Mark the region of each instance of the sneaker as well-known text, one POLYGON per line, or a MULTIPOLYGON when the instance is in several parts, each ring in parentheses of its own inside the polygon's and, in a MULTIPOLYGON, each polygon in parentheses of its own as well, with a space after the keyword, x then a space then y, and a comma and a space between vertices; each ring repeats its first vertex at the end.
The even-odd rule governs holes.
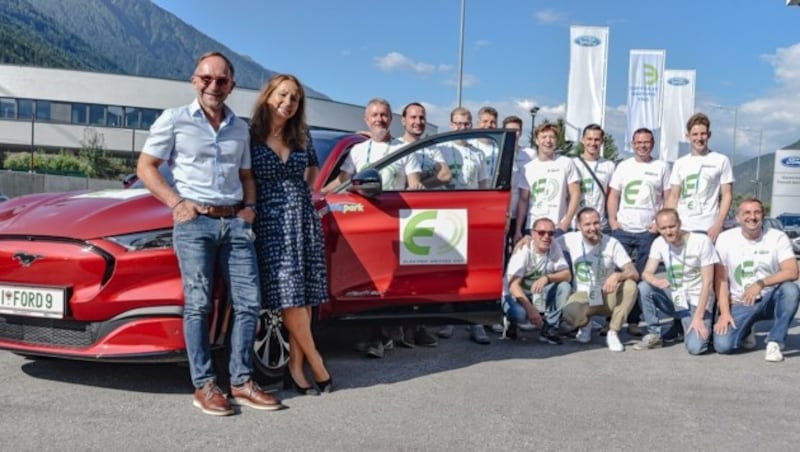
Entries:
POLYGON ((755 349, 757 345, 756 340, 754 328, 753 330, 752 327, 749 333, 742 341, 741 344, 742 349, 751 350, 755 349))
POLYGON ((508 322, 501 336, 501 339, 507 339, 514 340, 518 339, 519 333, 518 335, 519 329, 517 324, 512 322, 508 322))
POLYGON ((592 324, 590 323, 585 326, 580 328, 577 333, 575 338, 577 342, 585 344, 591 342, 592 336, 592 324))
POLYGON ((249 380, 240 386, 231 386, 230 391, 231 397, 238 406, 247 406, 254 409, 263 410, 279 410, 285 407, 279 399, 273 395, 264 392, 262 388, 251 380, 249 380))
POLYGON ((393 334, 387 335, 392 338, 394 344, 402 347, 411 349, 415 348, 415 343, 413 342, 415 329, 413 328, 408 328, 396 327, 391 329, 392 333, 393 334))
POLYGON ((201 388, 197 388, 194 392, 193 406, 201 409, 204 413, 217 416, 227 416, 233 414, 233 409, 225 396, 217 385, 213 380, 208 380, 201 388))
POLYGON ((454 329, 453 325, 446 325, 440 329, 437 333, 438 337, 446 339, 451 338, 453 335, 454 329))
POLYGON ((490 344, 490 340, 485 330, 483 325, 472 325, 468 327, 470 334, 470 339, 475 342, 479 344, 485 345, 490 344))
POLYGON ((383 358, 385 353, 385 349, 384 345, 382 341, 373 341, 368 344, 366 351, 366 356, 370 358, 383 358))
POLYGON ((642 340, 633 345, 633 350, 647 350, 657 348, 662 346, 662 342, 661 337, 654 334, 646 334, 642 339, 642 340))
POLYGON ((422 326, 418 326, 416 331, 414 335, 414 339, 417 345, 427 347, 436 347, 438 344, 438 340, 430 333, 426 327, 422 326))
POLYGON ((780 345, 774 341, 768 341, 766 348, 765 360, 769 362, 781 362, 784 358, 780 349, 780 345))
POLYGON ((539 342, 546 343, 554 345, 561 345, 562 341, 556 332, 555 328, 551 328, 546 326, 539 332, 538 338, 539 342))
POLYGON ((612 330, 609 330, 606 337, 606 342, 608 347, 610 351, 619 352, 624 351, 624 346, 620 341, 617 332, 612 330))
POLYGON ((507 319, 504 318, 504 324, 496 323, 490 326, 490 330, 494 333, 498 334, 502 334, 505 328, 505 326, 503 325, 508 323, 507 319))

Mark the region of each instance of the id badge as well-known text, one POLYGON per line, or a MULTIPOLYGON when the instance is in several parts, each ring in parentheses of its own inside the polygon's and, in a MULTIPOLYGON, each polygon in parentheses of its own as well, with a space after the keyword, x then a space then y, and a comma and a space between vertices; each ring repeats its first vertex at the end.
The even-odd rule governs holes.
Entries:
POLYGON ((600 288, 592 288, 589 292, 589 306, 599 306, 603 305, 602 294, 600 288))
POLYGON ((685 309, 689 309, 689 302, 688 304, 689 297, 688 293, 684 290, 680 290, 673 293, 673 302, 675 306, 685 309))

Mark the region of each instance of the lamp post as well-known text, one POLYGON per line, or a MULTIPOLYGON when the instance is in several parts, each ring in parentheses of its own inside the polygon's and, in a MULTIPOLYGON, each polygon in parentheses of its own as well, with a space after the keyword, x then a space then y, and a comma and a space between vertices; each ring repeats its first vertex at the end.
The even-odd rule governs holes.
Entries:
POLYGON ((737 131, 738 107, 731 107, 718 104, 711 104, 711 108, 716 108, 722 110, 731 111, 733 114, 733 135, 731 159, 731 164, 732 170, 735 166, 736 145, 737 131))
POLYGON ((462 95, 463 73, 463 65, 464 43, 465 15, 465 4, 466 0, 462 0, 461 3, 460 34, 459 43, 459 66, 458 71, 457 94, 457 106, 461 108, 462 102, 462 95))
POLYGON ((540 109, 540 107, 536 106, 532 106, 530 110, 529 110, 531 117, 532 121, 531 126, 531 130, 530 143, 532 148, 535 148, 535 119, 537 114, 540 109))
POLYGON ((761 199, 762 193, 762 188, 760 174, 760 164, 762 148, 763 129, 761 128, 756 129, 754 128, 745 127, 743 130, 752 131, 758 131, 759 135, 759 140, 757 157, 756 170, 755 180, 753 181, 756 185, 756 190, 755 194, 756 198, 761 199))

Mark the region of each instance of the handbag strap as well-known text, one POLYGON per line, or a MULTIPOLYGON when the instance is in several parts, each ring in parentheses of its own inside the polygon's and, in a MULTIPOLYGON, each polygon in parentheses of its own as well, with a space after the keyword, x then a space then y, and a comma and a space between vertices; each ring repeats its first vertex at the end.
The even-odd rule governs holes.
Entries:
POLYGON ((606 202, 607 202, 607 187, 604 186, 594 172, 589 166, 582 156, 578 155, 577 157, 587 169, 595 181, 602 189, 601 191, 606 202))

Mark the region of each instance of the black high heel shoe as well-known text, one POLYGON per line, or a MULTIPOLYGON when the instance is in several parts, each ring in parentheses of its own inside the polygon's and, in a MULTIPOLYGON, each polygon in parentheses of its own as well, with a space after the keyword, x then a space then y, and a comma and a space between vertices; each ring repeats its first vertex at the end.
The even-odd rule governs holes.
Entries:
POLYGON ((315 381, 315 382, 321 393, 331 393, 333 390, 332 383, 332 379, 330 376, 327 380, 323 381, 315 381))
POLYGON ((297 392, 302 395, 310 395, 319 396, 320 392, 315 388, 310 386, 308 387, 301 387, 294 379, 288 369, 284 375, 284 389, 293 389, 297 392))

